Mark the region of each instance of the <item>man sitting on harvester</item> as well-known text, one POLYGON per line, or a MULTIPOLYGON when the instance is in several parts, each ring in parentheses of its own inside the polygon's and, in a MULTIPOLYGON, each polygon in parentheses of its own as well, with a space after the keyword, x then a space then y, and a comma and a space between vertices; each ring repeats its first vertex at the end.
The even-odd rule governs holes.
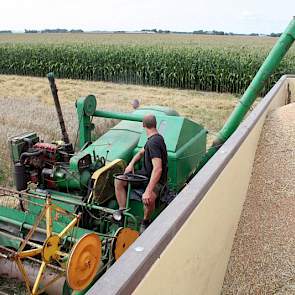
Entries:
MULTIPOLYGON (((142 196, 141 196, 144 207, 144 218, 141 224, 140 230, 141 234, 149 225, 151 216, 155 208, 155 202, 157 198, 162 192, 167 182, 167 176, 168 168, 166 144, 165 145, 164 139, 158 132, 156 125, 156 116, 149 114, 143 118, 143 127, 145 128, 147 136, 147 141, 145 145, 133 158, 125 170, 125 174, 130 173, 134 173, 134 165, 143 158, 142 168, 136 171, 136 174, 147 176, 149 181, 145 183, 137 184, 139 185, 132 184, 132 188, 136 188, 137 190, 141 190, 142 196)), ((115 189, 117 201, 118 201, 120 214, 124 211, 126 204, 127 192, 126 194, 127 183, 126 181, 115 179, 115 189)))

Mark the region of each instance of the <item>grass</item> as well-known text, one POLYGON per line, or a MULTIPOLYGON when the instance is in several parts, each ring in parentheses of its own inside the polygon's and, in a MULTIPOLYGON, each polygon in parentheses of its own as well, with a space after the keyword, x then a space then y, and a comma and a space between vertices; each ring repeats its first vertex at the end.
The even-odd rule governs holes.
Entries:
MULTIPOLYGON (((70 138, 74 141, 77 129, 77 123, 75 105, 75 100, 79 97, 93 94, 97 97, 98 108, 110 110, 125 111, 132 111, 131 103, 132 99, 139 99, 141 106, 148 105, 159 105, 168 106, 175 109, 182 115, 202 124, 210 131, 209 138, 220 129, 236 104, 237 98, 231 94, 219 94, 211 92, 204 92, 189 90, 180 90, 107 83, 64 79, 56 81, 66 124, 70 138)), ((60 131, 47 78, 38 78, 18 76, 0 76, 0 102, 1 106, 0 113, 0 185, 12 185, 9 153, 7 142, 10 137, 28 131, 36 131, 44 141, 50 141, 61 138, 60 131)), ((111 120, 96 119, 96 134, 104 132, 114 124, 111 120)))

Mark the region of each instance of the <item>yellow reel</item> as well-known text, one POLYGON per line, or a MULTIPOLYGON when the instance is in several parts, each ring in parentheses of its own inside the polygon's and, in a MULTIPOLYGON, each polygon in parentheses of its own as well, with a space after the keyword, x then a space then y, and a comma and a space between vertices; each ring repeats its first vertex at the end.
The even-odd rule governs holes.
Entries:
POLYGON ((71 214, 73 218, 67 226, 59 233, 53 233, 52 228, 52 214, 53 210, 60 213, 70 215, 64 210, 56 205, 52 204, 50 196, 47 196, 45 205, 36 219, 34 224, 27 235, 23 240, 17 252, 12 255, 12 259, 14 259, 22 275, 29 294, 36 295, 45 291, 48 286, 66 274, 67 281, 70 287, 75 290, 81 290, 88 286, 96 274, 100 263, 101 255, 101 242, 99 236, 94 233, 90 233, 83 236, 73 247, 70 254, 61 251, 62 239, 66 237, 67 233, 73 229, 79 223, 80 215, 71 214), (41 256, 41 265, 32 288, 31 288, 29 279, 24 266, 22 260, 28 258, 36 257, 41 256), (39 287, 46 268, 51 263, 59 263, 63 271, 54 278, 45 286, 41 290, 39 287), (46 222, 46 239, 42 245, 32 243, 30 240, 39 225, 44 217, 46 222), (68 261, 65 270, 63 265, 60 261, 65 259, 68 261), (26 244, 34 245, 30 250, 25 250, 26 244))

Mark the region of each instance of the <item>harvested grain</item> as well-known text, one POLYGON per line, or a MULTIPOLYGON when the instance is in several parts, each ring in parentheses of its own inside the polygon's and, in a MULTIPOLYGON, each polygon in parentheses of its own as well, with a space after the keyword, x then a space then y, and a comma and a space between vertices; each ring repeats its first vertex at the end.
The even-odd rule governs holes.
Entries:
POLYGON ((295 225, 294 221, 295 211, 295 176, 294 172, 295 166, 295 105, 294 103, 278 109, 269 115, 265 123, 256 154, 251 181, 234 242, 221 294, 295 294, 295 254, 295 225))

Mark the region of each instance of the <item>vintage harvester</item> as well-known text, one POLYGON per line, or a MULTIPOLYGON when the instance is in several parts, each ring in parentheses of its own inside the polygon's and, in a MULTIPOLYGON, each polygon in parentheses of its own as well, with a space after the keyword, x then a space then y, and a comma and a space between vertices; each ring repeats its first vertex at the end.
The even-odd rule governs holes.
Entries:
MULTIPOLYGON (((1 197, 0 216, 0 274, 10 273, 23 279, 30 294, 39 294, 43 292, 59 294, 86 293, 90 286, 119 258, 138 236, 139 224, 143 217, 143 209, 140 201, 130 198, 130 183, 146 180, 137 175, 123 175, 125 167, 132 157, 146 143, 146 135, 141 124, 144 114, 153 113, 157 119, 157 127, 165 140, 168 152, 168 187, 172 195, 177 194, 202 167, 236 129, 257 97, 263 86, 292 44, 295 38, 295 20, 293 19, 272 50, 210 148, 206 151, 207 131, 203 126, 181 116, 174 110, 159 106, 140 108, 131 113, 108 112, 96 109, 96 98, 92 95, 80 98, 76 102, 78 121, 78 148, 73 148, 66 131, 53 74, 48 75, 62 133, 62 140, 49 143, 43 142, 34 131, 10 138, 9 143, 13 165, 16 190, 0 188, 1 197), (114 177, 128 180, 128 198, 123 223, 116 216, 117 204, 114 191, 114 177), (93 138, 92 131, 94 127, 92 121, 93 117, 120 119, 119 123, 97 139, 93 138)), ((159 197, 153 219, 172 201, 166 197, 159 197)))

